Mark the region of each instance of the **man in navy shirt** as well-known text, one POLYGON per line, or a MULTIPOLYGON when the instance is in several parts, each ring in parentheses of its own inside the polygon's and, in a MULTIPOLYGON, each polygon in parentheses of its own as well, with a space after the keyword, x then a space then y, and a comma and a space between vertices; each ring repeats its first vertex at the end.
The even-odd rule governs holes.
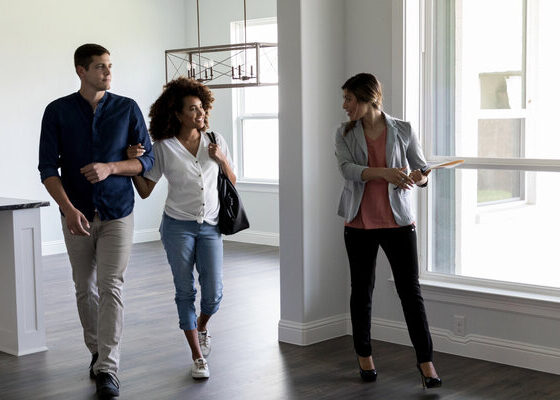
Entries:
POLYGON ((134 100, 107 92, 110 88, 112 67, 109 50, 95 44, 84 44, 75 51, 74 64, 81 82, 80 91, 53 101, 46 107, 42 123, 39 154, 39 167, 42 183, 60 207, 64 237, 72 269, 79 315, 83 330, 85 343, 92 355, 90 377, 96 380, 98 396, 119 396, 119 383, 117 376, 119 361, 119 346, 123 325, 123 311, 122 292, 124 276, 132 245, 134 194, 130 177, 143 173, 152 167, 154 160, 151 143, 142 114, 134 100), (135 159, 127 160, 126 147, 142 143, 146 153, 135 159))

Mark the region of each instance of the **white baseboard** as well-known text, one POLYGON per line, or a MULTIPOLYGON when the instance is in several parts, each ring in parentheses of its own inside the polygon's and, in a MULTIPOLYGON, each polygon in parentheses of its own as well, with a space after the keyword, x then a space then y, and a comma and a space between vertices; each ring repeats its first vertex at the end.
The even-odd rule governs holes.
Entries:
MULTIPOLYGON (((439 328, 430 328, 434 345, 434 350, 446 353, 493 362, 541 371, 560 375, 560 348, 553 348, 520 342, 472 334, 464 336, 457 336, 448 330, 439 328)), ((396 321, 374 318, 372 322, 372 330, 371 334, 373 339, 404 345, 412 346, 405 323, 396 321)))
MULTIPOLYGON (((545 347, 522 342, 471 334, 464 336, 457 336, 448 330, 439 328, 431 328, 431 332, 435 351, 540 371, 560 375, 560 348, 545 347)), ((290 321, 281 320, 278 325, 279 341, 304 346, 346 335, 351 335, 352 331, 349 314, 341 314, 331 317, 306 323, 298 323, 290 321)), ((411 346, 408 330, 404 322, 373 318, 371 335, 373 339, 402 345, 411 346)))
POLYGON ((35 348, 26 349, 25 351, 19 351, 16 349, 4 346, 0 346, 0 352, 2 352, 16 356, 23 356, 40 352, 44 352, 49 350, 47 346, 42 346, 35 348))
MULTIPOLYGON (((246 230, 230 236, 223 236, 224 240, 273 246, 279 247, 279 234, 277 233, 256 231, 246 230)), ((160 240, 160 236, 159 229, 145 229, 141 230, 135 230, 133 239, 133 243, 140 243, 160 240)), ((59 240, 55 241, 42 242, 42 255, 44 256, 63 253, 66 253, 66 248, 64 240, 59 240)))
POLYGON ((304 346, 309 345, 338 337, 347 335, 349 326, 349 314, 340 314, 334 316, 306 323, 301 323, 284 320, 280 320, 278 326, 278 337, 280 342, 282 342, 304 346))
POLYGON ((266 245, 279 247, 279 235, 278 233, 258 231, 251 230, 249 229, 230 236, 223 236, 224 240, 229 241, 241 242, 248 243, 266 245))
MULTIPOLYGON (((141 230, 134 230, 133 243, 140 243, 160 240, 160 235, 158 229, 145 229, 141 230)), ((66 248, 64 240, 58 240, 54 241, 42 242, 42 255, 45 256, 57 254, 66 253, 66 248)))
POLYGON ((133 239, 133 243, 140 243, 147 242, 156 241, 160 240, 160 235, 159 228, 155 229, 149 229, 135 230, 134 233, 133 239))

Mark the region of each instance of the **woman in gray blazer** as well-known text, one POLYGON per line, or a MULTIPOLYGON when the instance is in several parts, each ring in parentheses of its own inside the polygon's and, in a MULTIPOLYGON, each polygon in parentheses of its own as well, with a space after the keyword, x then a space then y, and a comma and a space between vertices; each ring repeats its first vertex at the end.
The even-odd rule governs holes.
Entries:
POLYGON ((361 73, 347 80, 342 87, 344 94, 344 108, 351 121, 341 124, 336 133, 336 155, 340 172, 345 180, 337 213, 345 219, 344 237, 351 271, 351 295, 350 302, 354 347, 357 354, 362 380, 375 381, 378 375, 373 361, 370 339, 372 296, 375 280, 375 269, 377 253, 380 245, 389 260, 411 339, 417 358, 417 367, 421 375, 423 386, 428 388, 442 386, 432 361, 433 348, 418 278, 418 266, 415 224, 410 205, 410 188, 427 186, 427 175, 422 172, 426 165, 419 143, 409 123, 393 118, 382 111, 382 92, 380 84, 373 74, 361 73))

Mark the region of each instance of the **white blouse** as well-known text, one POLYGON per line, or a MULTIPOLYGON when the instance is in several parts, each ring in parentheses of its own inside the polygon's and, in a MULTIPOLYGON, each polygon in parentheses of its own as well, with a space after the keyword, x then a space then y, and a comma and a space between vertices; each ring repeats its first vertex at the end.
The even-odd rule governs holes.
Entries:
MULTIPOLYGON (((155 160, 153 168, 144 174, 145 178, 157 182, 163 174, 168 181, 168 194, 164 209, 166 214, 174 219, 190 221, 196 220, 199 224, 206 222, 212 225, 217 225, 218 221, 219 205, 217 186, 218 166, 217 162, 209 157, 208 146, 211 142, 206 132, 201 132, 201 138, 196 157, 191 154, 176 137, 156 141, 153 145, 155 160)), ((225 139, 219 134, 215 133, 217 143, 233 169, 232 159, 225 139)))

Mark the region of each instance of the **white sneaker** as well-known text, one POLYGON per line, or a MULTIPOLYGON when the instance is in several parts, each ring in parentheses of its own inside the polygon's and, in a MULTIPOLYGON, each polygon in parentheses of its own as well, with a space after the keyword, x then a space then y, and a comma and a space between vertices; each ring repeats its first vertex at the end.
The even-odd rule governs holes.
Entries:
POLYGON ((199 331, 198 332, 198 338, 200 347, 202 354, 204 357, 208 357, 211 351, 211 336, 209 335, 207 330, 203 332, 199 331))
POLYGON ((204 379, 209 378, 210 374, 209 371, 208 364, 204 358, 200 358, 195 360, 194 361, 191 372, 193 378, 196 379, 204 379))

